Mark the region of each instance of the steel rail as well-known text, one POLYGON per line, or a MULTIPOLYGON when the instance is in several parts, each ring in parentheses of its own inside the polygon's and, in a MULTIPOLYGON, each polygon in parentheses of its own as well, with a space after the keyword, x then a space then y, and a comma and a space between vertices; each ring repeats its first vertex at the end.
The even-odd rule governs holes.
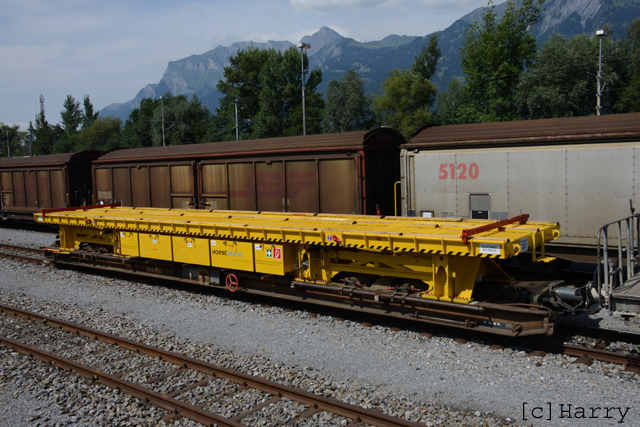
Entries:
POLYGON ((36 249, 16 246, 3 244, 0 244, 0 258, 5 258, 19 260, 25 262, 29 262, 44 265, 49 265, 49 264, 44 257, 44 251, 41 249, 36 249), (43 258, 38 258, 30 257, 25 255, 21 255, 16 252, 39 253, 43 258))
MULTIPOLYGON (((158 358, 165 361, 219 378, 224 379, 274 395, 279 398, 287 398, 313 408, 380 427, 414 427, 423 425, 386 415, 376 411, 362 408, 322 396, 317 395, 229 369, 217 366, 195 359, 123 338, 17 308, 0 305, 0 311, 62 329, 90 338, 96 339, 135 352, 158 358)), ((0 337, 0 343, 11 346, 19 351, 63 368, 76 371, 85 377, 113 388, 118 388, 144 401, 174 412, 179 415, 207 425, 238 426, 244 425, 151 391, 135 384, 128 383, 118 378, 49 353, 35 349, 11 339, 0 337)))

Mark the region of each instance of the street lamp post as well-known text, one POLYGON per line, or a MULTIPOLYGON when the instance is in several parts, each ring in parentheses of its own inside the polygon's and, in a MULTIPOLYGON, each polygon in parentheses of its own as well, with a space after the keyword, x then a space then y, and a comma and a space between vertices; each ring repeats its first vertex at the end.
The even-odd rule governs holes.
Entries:
POLYGON ((601 103, 602 91, 603 87, 601 86, 602 76, 602 39, 607 33, 603 30, 597 30, 595 35, 599 37, 599 67, 597 77, 597 116, 601 115, 601 110, 602 106, 601 103))
POLYGON ((296 45, 300 49, 301 55, 301 71, 302 93, 302 100, 303 122, 303 135, 306 135, 306 114, 305 91, 305 83, 304 72, 303 49, 310 49, 310 44, 300 42, 296 45))
POLYGON ((163 148, 165 145, 165 136, 164 117, 164 113, 163 100, 163 96, 160 96, 161 103, 162 107, 162 134, 163 148))

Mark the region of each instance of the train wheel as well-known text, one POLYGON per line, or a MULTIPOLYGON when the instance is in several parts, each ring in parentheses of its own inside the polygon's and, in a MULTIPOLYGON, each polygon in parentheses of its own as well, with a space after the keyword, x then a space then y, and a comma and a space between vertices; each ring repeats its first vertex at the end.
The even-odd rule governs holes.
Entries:
POLYGON ((226 277, 225 281, 226 287, 230 292, 235 292, 238 290, 239 286, 239 281, 237 277, 233 274, 228 274, 226 277))

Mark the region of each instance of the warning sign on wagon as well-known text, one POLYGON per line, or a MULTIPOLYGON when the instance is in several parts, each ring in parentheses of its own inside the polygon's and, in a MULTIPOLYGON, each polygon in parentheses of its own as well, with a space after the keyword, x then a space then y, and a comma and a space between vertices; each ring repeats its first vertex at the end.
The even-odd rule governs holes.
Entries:
POLYGON ((500 255, 500 245, 494 244, 487 244, 481 243, 480 246, 480 253, 483 254, 491 254, 500 255))

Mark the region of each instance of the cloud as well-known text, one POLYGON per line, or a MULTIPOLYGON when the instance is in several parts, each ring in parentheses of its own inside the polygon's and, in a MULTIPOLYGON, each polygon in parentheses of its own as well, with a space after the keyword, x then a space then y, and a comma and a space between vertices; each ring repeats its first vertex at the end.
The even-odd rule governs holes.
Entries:
POLYGON ((388 0, 290 0, 290 3, 293 9, 299 12, 305 12, 326 13, 342 9, 366 9, 380 6, 392 2, 388 0))
POLYGON ((434 8, 440 10, 448 10, 459 14, 460 9, 466 9, 470 7, 479 7, 487 5, 488 0, 289 0, 292 9, 298 12, 322 14, 326 14, 339 11, 350 10, 359 10, 390 9, 406 11, 428 8, 434 8))

